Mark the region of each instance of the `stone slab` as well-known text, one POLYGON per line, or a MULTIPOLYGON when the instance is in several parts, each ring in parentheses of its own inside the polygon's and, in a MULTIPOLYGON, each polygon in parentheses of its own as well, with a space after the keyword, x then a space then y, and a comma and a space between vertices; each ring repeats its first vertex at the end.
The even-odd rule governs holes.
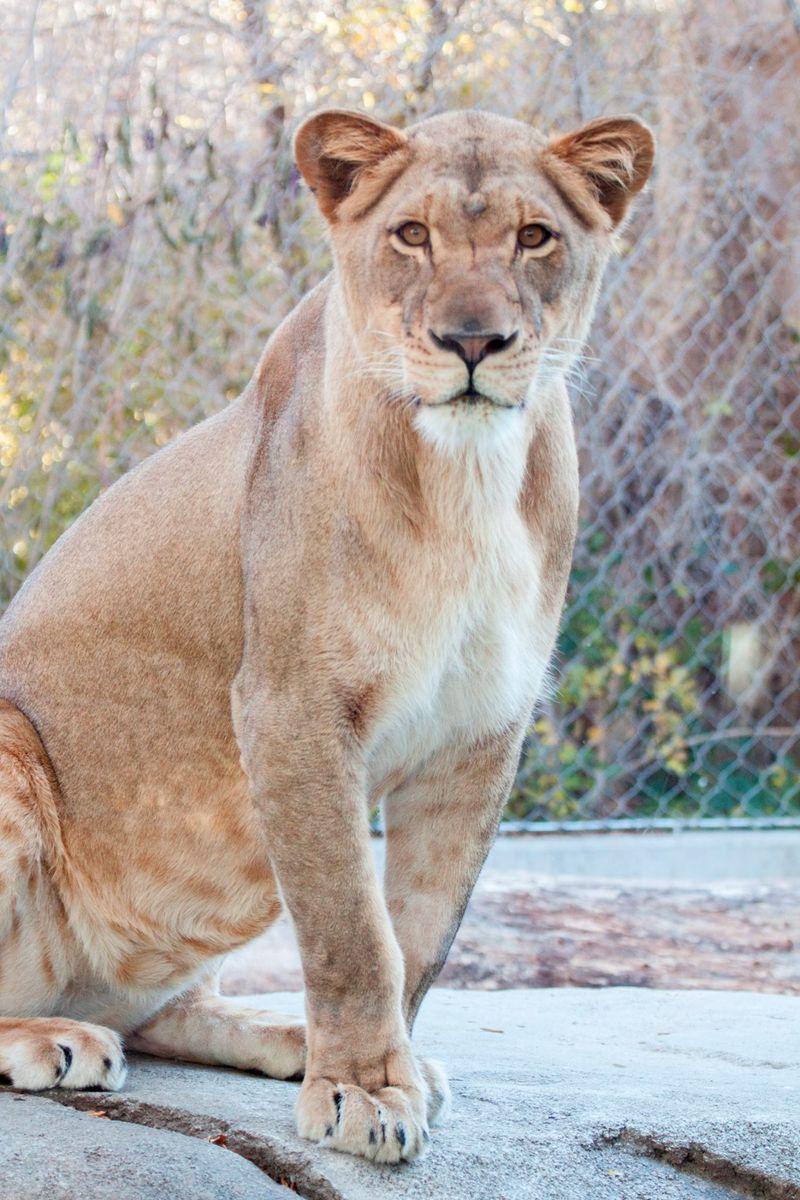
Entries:
MULTIPOLYGON (((0 1200, 252 1200, 291 1199, 291 1191, 275 1184, 250 1162, 224 1148, 181 1134, 88 1115, 35 1096, 20 1096, 2 1092, 0 1096, 0 1200)), ((95 1112, 103 1110, 102 1098, 94 1095, 90 1098, 95 1112)))
MULTIPOLYGON (((434 1132, 431 1151, 422 1161, 398 1168, 380 1167, 299 1140, 291 1115, 298 1086, 234 1072, 144 1058, 134 1059, 125 1091, 117 1096, 83 1096, 77 1102, 108 1107, 112 1115, 207 1139, 223 1134, 228 1145, 312 1200, 400 1200, 405 1197, 463 1200, 677 1200, 748 1195, 780 1200, 800 1199, 800 1001, 792 997, 746 993, 664 992, 623 988, 598 991, 564 989, 495 992, 432 992, 422 1009, 415 1041, 421 1051, 445 1060, 454 1090, 454 1113, 448 1126, 434 1132)), ((302 1012, 302 998, 295 993, 259 997, 258 1004, 292 1013, 302 1012)))

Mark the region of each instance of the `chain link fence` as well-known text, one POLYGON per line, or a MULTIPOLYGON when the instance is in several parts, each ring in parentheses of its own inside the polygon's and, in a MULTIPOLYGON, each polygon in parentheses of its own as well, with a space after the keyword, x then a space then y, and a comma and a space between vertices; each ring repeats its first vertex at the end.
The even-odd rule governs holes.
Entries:
POLYGON ((3 0, 0 66, 0 609, 62 530, 121 472, 241 391, 271 330, 329 265, 322 227, 291 163, 290 133, 307 110, 327 103, 361 108, 398 123, 449 107, 484 106, 561 131, 602 112, 633 111, 651 121, 660 139, 656 177, 625 234, 606 285, 574 402, 584 481, 581 530, 560 646, 558 688, 534 720, 508 816, 510 823, 800 822, 800 385, 800 12, 796 0, 542 0, 538 3, 461 0, 306 5, 295 0, 3 0))

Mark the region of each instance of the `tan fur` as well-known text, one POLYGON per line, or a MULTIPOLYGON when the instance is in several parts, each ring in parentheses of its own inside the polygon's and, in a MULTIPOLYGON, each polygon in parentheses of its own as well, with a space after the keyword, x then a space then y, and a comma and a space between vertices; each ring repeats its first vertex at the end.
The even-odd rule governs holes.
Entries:
POLYGON ((633 118, 613 120, 551 142, 521 124, 483 113, 446 113, 401 132, 358 114, 328 112, 307 120, 297 135, 297 160, 330 223, 336 267, 275 332, 243 396, 124 477, 81 517, 31 576, 0 623, 0 1072, 19 1087, 121 1085, 124 1071, 119 1034, 156 1053, 257 1069, 282 1078, 306 1070, 296 1113, 301 1134, 380 1161, 408 1160, 423 1151, 430 1122, 446 1110, 447 1086, 441 1068, 416 1058, 408 1041, 415 1012, 446 955, 508 794, 527 720, 544 683, 566 586, 578 507, 576 458, 564 377, 584 338, 615 227, 650 169, 653 139, 633 118), (223 955, 265 930, 284 901, 292 915, 303 959, 308 1024, 305 1044, 296 1024, 219 999, 212 981, 223 955), (386 816, 388 870, 381 890, 369 852, 368 806, 382 800, 386 816), (516 246, 519 227, 542 222, 559 235, 530 254, 516 246), (395 233, 408 220, 428 226, 428 244, 409 247, 395 233), (470 373, 464 354, 490 347, 470 373))

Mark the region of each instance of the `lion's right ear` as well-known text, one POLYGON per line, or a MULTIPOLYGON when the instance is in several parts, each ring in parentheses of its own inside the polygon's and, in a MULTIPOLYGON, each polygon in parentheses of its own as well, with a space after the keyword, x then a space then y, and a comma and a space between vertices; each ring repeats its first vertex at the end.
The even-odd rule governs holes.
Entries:
MULTIPOLYGON (((324 216, 334 222, 340 214, 339 210, 361 185, 371 182, 370 198, 377 198, 374 193, 378 184, 385 187, 405 165, 408 139, 400 130, 354 111, 330 109, 313 114, 301 124, 294 138, 295 161, 301 173, 311 189, 324 216)), ((369 206, 370 199, 364 195, 366 203, 348 204, 348 215, 355 216, 369 206)))

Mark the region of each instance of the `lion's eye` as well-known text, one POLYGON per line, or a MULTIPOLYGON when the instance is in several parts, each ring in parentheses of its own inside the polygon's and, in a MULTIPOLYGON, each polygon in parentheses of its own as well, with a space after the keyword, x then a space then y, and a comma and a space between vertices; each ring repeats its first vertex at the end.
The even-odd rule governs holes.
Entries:
POLYGON ((428 242, 429 236, 428 230, 422 223, 411 221, 403 224, 396 231, 397 236, 401 241, 410 246, 423 246, 428 242))
POLYGON ((541 247, 548 243, 554 236, 553 232, 545 226, 539 223, 532 223, 521 228, 518 233, 518 244, 522 247, 528 249, 536 249, 541 247))

